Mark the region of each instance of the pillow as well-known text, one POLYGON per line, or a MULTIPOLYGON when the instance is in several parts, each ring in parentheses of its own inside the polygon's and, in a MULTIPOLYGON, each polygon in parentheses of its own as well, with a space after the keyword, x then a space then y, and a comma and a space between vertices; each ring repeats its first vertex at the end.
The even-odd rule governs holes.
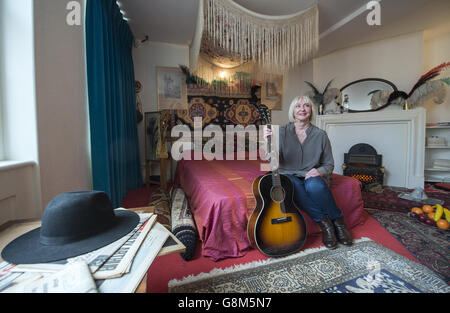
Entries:
POLYGON ((181 188, 174 188, 171 193, 172 199, 171 207, 172 229, 172 233, 186 246, 186 250, 184 253, 180 253, 181 257, 186 261, 189 261, 194 255, 196 246, 197 238, 197 231, 195 223, 193 217, 189 208, 188 202, 186 196, 184 192, 181 188))

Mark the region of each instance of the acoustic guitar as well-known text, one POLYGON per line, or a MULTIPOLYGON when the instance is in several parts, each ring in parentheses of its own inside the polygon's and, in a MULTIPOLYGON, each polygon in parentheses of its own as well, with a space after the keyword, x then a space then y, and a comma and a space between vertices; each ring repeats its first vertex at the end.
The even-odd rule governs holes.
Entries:
MULTIPOLYGON (((253 194, 256 200, 256 206, 249 218, 247 229, 247 235, 252 246, 256 248, 264 254, 271 257, 279 257, 288 255, 300 251, 306 240, 306 224, 304 218, 299 210, 296 206, 293 200, 294 189, 293 184, 287 176, 280 174, 277 166, 274 166, 275 162, 271 156, 271 171, 255 179, 253 183, 253 194)), ((270 127, 266 106, 260 104, 257 108, 267 127, 270 127)), ((271 138, 267 137, 269 155, 271 155, 271 138)))

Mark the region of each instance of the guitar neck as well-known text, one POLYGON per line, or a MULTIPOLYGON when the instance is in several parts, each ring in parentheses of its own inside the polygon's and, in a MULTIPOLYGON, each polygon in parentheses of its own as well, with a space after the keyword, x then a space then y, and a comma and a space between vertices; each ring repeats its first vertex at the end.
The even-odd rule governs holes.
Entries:
MULTIPOLYGON (((274 187, 278 187, 281 186, 281 183, 279 171, 277 166, 274 166, 274 162, 272 159, 271 152, 271 137, 270 135, 267 139, 268 149, 269 154, 271 157, 270 162, 272 170, 272 179, 273 185, 274 187)), ((267 124, 268 129, 271 129, 271 125, 269 124, 267 124)))

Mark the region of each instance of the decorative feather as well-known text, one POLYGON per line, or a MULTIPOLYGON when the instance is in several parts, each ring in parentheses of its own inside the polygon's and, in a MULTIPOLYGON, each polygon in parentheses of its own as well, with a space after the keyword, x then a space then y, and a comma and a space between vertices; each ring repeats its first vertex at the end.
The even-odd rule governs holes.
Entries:
POLYGON ((412 108, 420 106, 423 106, 426 102, 432 98, 436 104, 440 104, 444 102, 447 94, 447 90, 448 86, 444 81, 440 80, 430 81, 425 83, 418 87, 408 100, 408 101, 412 108))
POLYGON ((325 94, 330 86, 334 79, 332 79, 332 81, 331 79, 325 88, 322 94, 322 95, 326 95, 325 94))
POLYGON ((422 76, 414 86, 411 90, 407 97, 409 97, 412 95, 415 90, 428 81, 440 75, 441 71, 450 66, 450 62, 445 62, 432 69, 422 76))
POLYGON ((442 79, 440 80, 444 82, 448 85, 450 85, 450 77, 445 78, 442 79))
POLYGON ((321 94, 313 84, 309 82, 305 81, 305 83, 309 85, 313 90, 315 94, 315 95, 319 95, 321 94))

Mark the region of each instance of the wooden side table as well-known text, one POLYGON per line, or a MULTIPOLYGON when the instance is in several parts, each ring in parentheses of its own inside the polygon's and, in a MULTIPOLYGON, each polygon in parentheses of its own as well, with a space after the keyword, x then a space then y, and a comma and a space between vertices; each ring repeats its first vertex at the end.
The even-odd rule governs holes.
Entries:
POLYGON ((172 167, 173 165, 169 155, 169 158, 165 158, 157 160, 146 160, 146 177, 145 182, 148 187, 151 183, 152 183, 160 185, 162 189, 166 191, 167 189, 167 185, 168 181, 167 176, 167 163, 169 163, 170 171, 171 175, 172 175, 173 168, 172 167), (160 169, 160 180, 158 181, 152 181, 150 177, 151 177, 151 167, 152 163, 159 163, 160 169))

